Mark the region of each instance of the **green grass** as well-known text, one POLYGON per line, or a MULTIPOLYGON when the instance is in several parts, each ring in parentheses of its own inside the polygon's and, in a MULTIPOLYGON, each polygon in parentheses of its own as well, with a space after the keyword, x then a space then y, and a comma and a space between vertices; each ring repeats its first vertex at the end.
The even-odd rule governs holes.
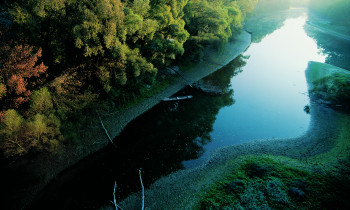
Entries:
POLYGON ((285 157, 266 155, 258 156, 250 155, 248 156, 243 156, 236 160, 241 163, 237 166, 232 168, 231 173, 227 174, 219 180, 207 191, 202 193, 202 198, 198 207, 201 209, 259 209, 263 208, 282 209, 319 209, 331 203, 339 202, 339 200, 333 196, 336 186, 330 184, 330 179, 334 180, 334 176, 327 174, 321 174, 315 171, 315 166, 298 160, 285 157))
POLYGON ((310 62, 306 71, 306 75, 309 88, 309 95, 316 99, 320 99, 326 102, 331 105, 345 109, 350 110, 350 105, 349 103, 350 99, 350 88, 349 84, 350 78, 350 72, 332 65, 315 62, 310 62))
POLYGON ((326 153, 316 155, 302 161, 297 159, 281 156, 267 155, 245 155, 229 161, 226 163, 232 167, 205 191, 200 193, 200 202, 196 205, 195 209, 294 209, 349 209, 350 205, 347 196, 350 192, 350 157, 349 153, 350 149, 350 120, 347 114, 341 114, 339 120, 341 127, 338 136, 334 141, 334 147, 326 153))

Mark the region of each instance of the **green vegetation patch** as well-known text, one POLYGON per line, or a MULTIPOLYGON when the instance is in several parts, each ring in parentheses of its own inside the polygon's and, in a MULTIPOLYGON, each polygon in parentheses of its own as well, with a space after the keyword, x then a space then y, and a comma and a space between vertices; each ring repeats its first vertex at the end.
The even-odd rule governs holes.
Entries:
POLYGON ((320 99, 331 105, 349 110, 350 106, 350 72, 348 71, 331 65, 314 62, 310 62, 308 68, 306 72, 307 79, 310 91, 311 96, 315 97, 316 99, 320 99))
POLYGON ((349 189, 343 186, 349 186, 349 180, 343 178, 339 181, 342 176, 334 174, 324 174, 318 173, 315 169, 315 165, 310 165, 304 162, 298 160, 285 157, 267 155, 257 156, 243 156, 231 162, 233 166, 235 162, 240 162, 238 166, 232 167, 232 171, 218 181, 207 191, 202 193, 202 198, 199 205, 201 209, 307 209, 318 209, 325 206, 338 205, 340 201, 344 207, 344 199, 335 195, 341 194, 338 189, 342 186, 342 190, 349 189))

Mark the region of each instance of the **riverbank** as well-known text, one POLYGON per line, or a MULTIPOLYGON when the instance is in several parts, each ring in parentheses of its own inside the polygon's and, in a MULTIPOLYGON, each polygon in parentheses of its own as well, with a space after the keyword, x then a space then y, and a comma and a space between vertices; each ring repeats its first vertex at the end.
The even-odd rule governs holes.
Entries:
MULTIPOLYGON (((106 134, 106 130, 112 139, 119 135, 126 125, 134 119, 161 102, 163 98, 169 97, 188 85, 182 78, 176 77, 170 85, 160 92, 149 98, 121 112, 117 112, 112 110, 100 113, 101 121, 96 113, 86 113, 90 118, 91 123, 87 128, 79 132, 79 138, 84 140, 84 144, 79 146, 79 148, 67 149, 62 153, 52 156, 41 156, 37 157, 37 161, 26 163, 26 170, 34 173, 38 180, 30 183, 30 186, 21 186, 21 189, 17 189, 15 195, 12 195, 8 202, 16 200, 22 201, 9 205, 20 208, 27 204, 51 181, 57 178, 61 172, 77 163, 89 155, 94 153, 111 143, 106 134), (102 127, 101 120, 103 124, 102 127)), ((180 66, 179 71, 188 81, 195 82, 217 70, 231 61, 247 49, 251 41, 251 35, 243 31, 235 37, 233 41, 228 43, 220 53, 210 49, 206 50, 203 61, 195 64, 193 63, 182 66, 180 66)))
MULTIPOLYGON (((198 206, 205 193, 216 183, 224 177, 229 175, 235 167, 239 166, 242 156, 251 155, 256 157, 270 155, 285 161, 286 159, 289 164, 296 164, 295 167, 304 167, 316 174, 324 174, 336 172, 343 169, 337 167, 349 157, 349 142, 350 136, 348 131, 350 127, 349 114, 333 110, 312 100, 310 111, 311 117, 311 121, 309 129, 307 133, 300 137, 289 139, 283 139, 261 140, 238 145, 221 148, 212 153, 205 163, 196 168, 176 172, 166 177, 161 178, 145 191, 145 207, 152 209, 192 209, 198 206)), ((120 206, 124 209, 136 209, 140 208, 141 202, 141 197, 139 192, 120 202, 120 206)), ((318 64, 309 66, 314 71, 327 69, 330 70, 335 67, 324 64, 318 64)), ((308 78, 309 87, 315 78, 308 78)))
POLYGON ((323 33, 325 33, 332 36, 348 41, 350 41, 350 36, 348 35, 350 31, 349 30, 347 27, 339 25, 334 25, 336 24, 331 23, 331 21, 326 18, 323 18, 316 14, 310 11, 308 11, 309 15, 309 20, 307 23, 307 25, 316 29, 323 33))
MULTIPOLYGON (((184 66, 180 66, 179 71, 182 76, 191 82, 195 82, 216 71, 224 66, 241 54, 249 47, 251 40, 251 35, 243 30, 232 42, 228 43, 223 50, 218 53, 215 51, 210 49, 206 50, 203 59, 200 63, 191 63, 184 66)), ((112 138, 118 135, 129 122, 159 103, 165 98, 171 96, 188 85, 182 78, 179 77, 164 90, 157 94, 126 110, 121 113, 105 114, 103 118, 103 121, 112 138)), ((102 145, 107 139, 101 139, 102 145)))

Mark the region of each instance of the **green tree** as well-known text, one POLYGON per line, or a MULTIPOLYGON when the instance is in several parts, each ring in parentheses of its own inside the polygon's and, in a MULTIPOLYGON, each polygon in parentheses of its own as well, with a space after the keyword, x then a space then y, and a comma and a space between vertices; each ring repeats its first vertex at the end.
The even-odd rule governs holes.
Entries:
POLYGON ((151 1, 150 17, 158 22, 158 27, 156 32, 155 32, 153 40, 149 41, 149 43, 146 43, 142 49, 143 54, 157 67, 163 67, 168 65, 178 56, 183 55, 184 51, 183 45, 189 37, 189 33, 185 30, 185 23, 182 18, 182 11, 184 6, 183 1, 178 1, 181 3, 176 3, 176 1, 162 2, 155 1, 151 1), (171 6, 171 4, 176 5, 176 8, 171 6))
POLYGON ((26 142, 22 142, 21 136, 23 131, 24 124, 24 120, 22 116, 21 115, 17 113, 17 111, 13 109, 10 109, 5 112, 5 116, 2 122, 1 123, 0 131, 1 141, 1 148, 4 152, 5 156, 10 157, 8 156, 21 155, 27 153, 28 149, 28 144, 27 146, 26 142))
POLYGON ((52 111, 53 107, 53 104, 51 94, 47 88, 45 87, 44 87, 39 90, 35 91, 34 91, 31 97, 30 110, 31 113, 48 114, 52 111))
POLYGON ((123 9, 124 7, 120 0, 96 0, 92 1, 85 0, 77 2, 75 10, 76 12, 76 18, 74 19, 73 34, 72 34, 75 41, 75 46, 84 50, 84 55, 88 57, 100 55, 104 55, 106 50, 117 49, 120 47, 121 43, 125 41, 127 32, 123 27, 123 23, 125 16, 123 9))
POLYGON ((254 1, 247 0, 248 4, 242 4, 247 1, 232 1, 218 0, 214 1, 198 0, 190 0, 184 9, 184 19, 186 23, 186 29, 191 35, 185 46, 187 51, 187 55, 193 59, 201 59, 201 51, 207 46, 213 46, 218 49, 239 31, 242 27, 241 21, 243 21, 245 14, 251 11, 254 5, 254 1))
POLYGON ((70 53, 72 48, 70 44, 66 41, 70 39, 70 29, 69 24, 71 22, 67 16, 67 7, 73 4, 74 0, 54 0, 50 1, 42 0, 25 1, 21 0, 10 4, 9 13, 13 21, 11 25, 11 33, 14 40, 21 40, 34 46, 41 46, 45 52, 44 58, 47 65, 52 66, 58 64, 67 63, 66 59, 71 57, 65 55, 70 53))
POLYGON ((25 138, 26 138, 31 142, 30 146, 32 150, 37 151, 57 152, 59 145, 62 140, 61 134, 59 130, 60 126, 60 122, 58 118, 52 114, 47 116, 42 114, 35 114, 26 124, 26 134, 25 138))

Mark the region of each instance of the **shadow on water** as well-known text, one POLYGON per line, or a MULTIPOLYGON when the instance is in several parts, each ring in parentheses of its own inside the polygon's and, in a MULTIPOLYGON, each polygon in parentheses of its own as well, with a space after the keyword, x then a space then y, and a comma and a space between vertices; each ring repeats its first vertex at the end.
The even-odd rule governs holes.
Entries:
POLYGON ((137 169, 142 168, 143 173, 142 177, 146 187, 161 177, 173 172, 184 168, 182 162, 188 160, 195 159, 202 155, 204 151, 202 146, 211 141, 210 133, 217 114, 222 107, 234 104, 233 91, 230 87, 230 79, 237 74, 246 63, 243 57, 238 57, 226 66, 204 79, 203 81, 224 90, 225 94, 212 96, 198 90, 186 88, 175 95, 193 95, 193 99, 171 102, 162 102, 130 123, 119 136, 114 139, 117 148, 109 146, 81 161, 76 165, 60 174, 56 179, 45 188, 37 198, 27 209, 81 209, 86 208, 93 209, 107 204, 112 199, 114 180, 118 186, 116 194, 118 199, 122 199, 129 194, 140 190, 140 185, 137 169))

